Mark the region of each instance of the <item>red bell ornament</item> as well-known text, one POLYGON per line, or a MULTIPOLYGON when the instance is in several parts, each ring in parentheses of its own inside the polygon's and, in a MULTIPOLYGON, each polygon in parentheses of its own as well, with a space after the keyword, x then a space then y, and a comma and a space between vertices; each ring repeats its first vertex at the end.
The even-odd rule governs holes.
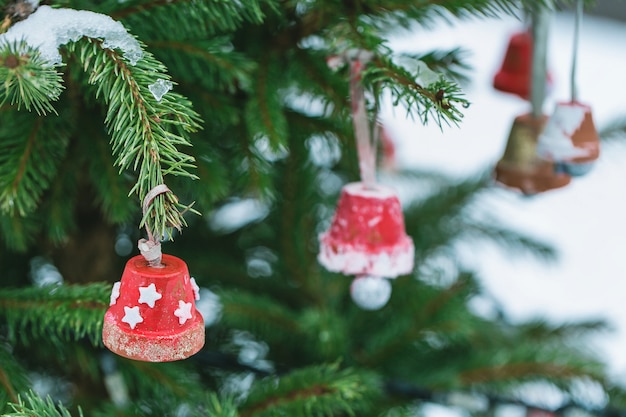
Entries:
MULTIPOLYGON (((503 62, 498 72, 494 75, 493 84, 494 88, 500 91, 517 95, 526 100, 530 100, 532 72, 533 37, 529 31, 524 31, 512 35, 509 41, 503 62)), ((551 77, 548 73, 546 76, 546 86, 550 88, 551 82, 551 77)))
POLYGON ((539 137, 537 150, 537 154, 543 159, 552 161, 572 176, 580 176, 586 174, 592 167, 594 163, 599 157, 600 147, 599 137, 594 124, 591 109, 588 105, 575 101, 557 104, 545 128, 539 137))
POLYGON ((205 336, 205 329, 202 315, 196 310, 195 301, 198 297, 197 285, 190 277, 186 263, 177 257, 164 254, 161 262, 163 267, 151 267, 142 255, 135 256, 127 262, 120 282, 114 284, 110 306, 105 315, 103 327, 103 341, 106 347, 121 356, 136 360, 155 362, 166 362, 184 359, 198 352, 204 344, 205 336))
POLYGON ((530 87, 532 59, 532 50, 533 46, 531 33, 526 31, 512 35, 509 42, 501 68, 494 77, 493 84, 495 89, 505 92, 515 94, 525 99, 530 98, 530 87))
POLYGON ((378 184, 366 185, 361 182, 346 184, 342 189, 337 209, 329 229, 320 235, 320 252, 318 256, 319 262, 330 271, 343 273, 347 275, 367 275, 392 278, 409 273, 414 267, 414 245, 412 240, 406 233, 400 201, 392 189, 378 184))
POLYGON ((499 183, 509 187, 518 189, 525 194, 530 195, 562 187, 570 183, 571 179, 570 175, 559 171, 554 162, 542 159, 537 156, 537 144, 539 135, 547 121, 547 116, 535 117, 530 114, 524 114, 515 118, 503 156, 496 166, 495 171, 495 180, 499 183))

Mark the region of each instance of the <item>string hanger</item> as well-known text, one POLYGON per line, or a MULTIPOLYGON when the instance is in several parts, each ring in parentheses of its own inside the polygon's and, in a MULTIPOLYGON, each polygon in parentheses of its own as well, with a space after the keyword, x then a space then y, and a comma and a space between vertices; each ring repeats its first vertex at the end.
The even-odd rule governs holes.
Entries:
MULTIPOLYGON (((154 235, 147 223, 145 227, 148 239, 141 238, 138 242, 138 248, 141 254, 146 260, 150 267, 161 268, 165 266, 161 263, 162 257, 161 244, 159 239, 154 235)), ((145 217, 149 209, 151 204, 156 197, 161 194, 167 193, 172 191, 164 184, 159 184, 150 190, 145 197, 142 204, 142 208, 143 216, 145 217)))
POLYGON ((531 89, 531 107, 533 117, 537 119, 543 116, 543 105, 545 100, 546 94, 547 64, 547 44, 550 15, 550 10, 549 6, 545 6, 531 12, 530 16, 532 32, 532 46, 531 89))
POLYGON ((580 29, 582 22, 583 13, 584 5, 584 0, 577 0, 576 4, 575 15, 572 58, 570 79, 571 99, 572 102, 576 102, 578 99, 578 93, 576 84, 577 62, 579 45, 580 29))
MULTIPOLYGON (((328 61, 328 65, 333 69, 349 63, 350 75, 350 90, 351 112, 355 136, 361 181, 367 187, 373 187, 376 181, 376 157, 377 147, 380 136, 380 125, 375 121, 374 125, 370 126, 366 105, 365 92, 362 82, 362 74, 366 66, 374 57, 374 53, 368 50, 352 48, 332 57, 328 61)), ((375 104, 375 113, 378 114, 378 98, 374 96, 375 104)))

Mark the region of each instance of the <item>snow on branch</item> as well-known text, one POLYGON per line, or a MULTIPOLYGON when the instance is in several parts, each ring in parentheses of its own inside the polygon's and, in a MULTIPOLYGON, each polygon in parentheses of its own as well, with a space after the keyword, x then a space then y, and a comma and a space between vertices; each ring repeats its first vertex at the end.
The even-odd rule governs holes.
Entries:
POLYGON ((26 19, 13 25, 8 31, 0 36, 0 47, 5 44, 24 41, 28 45, 39 50, 40 55, 49 65, 54 66, 63 65, 59 47, 78 40, 83 37, 95 39, 102 39, 102 47, 109 49, 119 49, 131 65, 135 65, 143 56, 143 52, 138 41, 128 33, 122 24, 105 15, 89 11, 68 9, 54 9, 49 6, 41 6, 26 19))

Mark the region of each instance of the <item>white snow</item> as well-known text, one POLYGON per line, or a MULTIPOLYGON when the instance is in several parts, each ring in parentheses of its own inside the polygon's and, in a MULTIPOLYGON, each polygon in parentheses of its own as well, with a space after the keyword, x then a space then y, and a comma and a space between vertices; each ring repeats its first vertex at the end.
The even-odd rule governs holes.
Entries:
POLYGON ((170 80, 159 79, 154 83, 149 85, 148 88, 149 90, 157 101, 161 101, 162 97, 169 91, 173 89, 173 84, 170 80))
POLYGON ((127 32, 122 24, 105 15, 89 11, 68 9, 64 8, 56 9, 44 5, 37 8, 37 10, 26 19, 15 24, 5 33, 0 35, 0 45, 24 41, 30 46, 39 50, 42 58, 52 66, 62 65, 62 58, 59 52, 61 46, 84 37, 103 40, 102 47, 110 49, 119 49, 131 65, 135 65, 143 56, 143 52, 137 40, 127 32))

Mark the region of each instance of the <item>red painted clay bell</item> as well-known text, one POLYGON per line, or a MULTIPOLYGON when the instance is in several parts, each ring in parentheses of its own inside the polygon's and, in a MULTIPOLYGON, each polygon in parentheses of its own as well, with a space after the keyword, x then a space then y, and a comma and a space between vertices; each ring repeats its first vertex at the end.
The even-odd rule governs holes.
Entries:
POLYGON ((528 99, 530 95, 530 88, 532 57, 532 36, 528 31, 513 34, 509 42, 501 68, 496 74, 493 81, 494 88, 500 91, 506 92, 518 95, 524 99, 528 99))
POLYGON ((144 257, 140 255, 133 257, 127 263, 120 282, 115 284, 111 296, 110 306, 105 315, 103 329, 103 343, 113 352, 131 359, 153 362, 166 362, 184 359, 198 352, 204 344, 205 330, 202 315, 196 310, 195 301, 198 297, 198 288, 190 277, 186 263, 177 257, 163 254, 161 268, 150 267, 144 257))
POLYGON ((368 186, 360 182, 347 184, 343 187, 337 209, 329 229, 320 235, 320 252, 318 258, 321 264, 330 271, 343 273, 347 275, 367 275, 392 278, 409 273, 414 267, 414 245, 412 239, 406 234, 400 201, 392 189, 378 184, 368 186))
MULTIPOLYGON (((532 34, 528 31, 524 31, 515 34, 511 36, 501 67, 494 77, 493 84, 494 88, 500 91, 517 95, 524 99, 528 100, 530 97, 532 73, 532 63, 533 43, 532 34)), ((549 89, 551 83, 551 75, 547 74, 546 84, 549 89)))
POLYGON ((528 113, 516 117, 511 129, 503 156, 496 166, 495 171, 495 180, 499 183, 512 188, 518 189, 527 195, 531 195, 565 186, 571 182, 571 177, 566 173, 560 171, 554 162, 539 158, 537 154, 537 143, 539 135, 546 123, 548 117, 544 116, 537 118, 528 113))
POLYGON ((572 102, 558 103, 544 130, 539 137, 537 151, 538 155, 543 159, 553 161, 572 176, 578 176, 586 174, 592 167, 594 163, 599 157, 600 147, 599 137, 594 124, 591 109, 588 105, 573 101, 572 102))

